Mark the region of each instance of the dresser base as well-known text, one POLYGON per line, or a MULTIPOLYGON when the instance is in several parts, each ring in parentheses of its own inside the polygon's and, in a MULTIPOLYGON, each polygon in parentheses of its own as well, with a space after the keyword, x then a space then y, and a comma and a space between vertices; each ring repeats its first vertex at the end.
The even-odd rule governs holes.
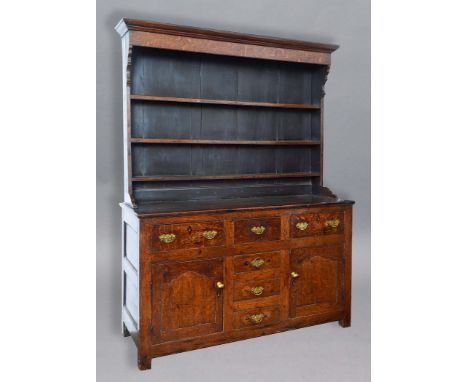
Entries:
POLYGON ((273 206, 269 208, 229 209, 212 211, 178 211, 174 213, 160 212, 141 215, 129 206, 123 205, 123 275, 122 334, 133 338, 138 347, 138 367, 142 370, 151 368, 152 358, 281 332, 328 322, 337 321, 344 329, 351 324, 351 251, 352 203, 335 201, 328 204, 273 206))

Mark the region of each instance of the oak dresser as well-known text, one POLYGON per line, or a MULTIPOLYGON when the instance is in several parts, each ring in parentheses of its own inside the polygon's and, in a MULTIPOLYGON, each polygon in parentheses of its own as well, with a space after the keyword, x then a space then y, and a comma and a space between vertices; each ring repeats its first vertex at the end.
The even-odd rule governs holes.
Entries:
POLYGON ((151 358, 337 320, 343 328, 351 324, 351 265, 352 201, 339 199, 323 185, 323 123, 324 87, 331 63, 330 55, 338 46, 225 32, 136 20, 122 19, 116 27, 122 41, 123 55, 124 155, 125 198, 122 204, 122 334, 133 337, 138 349, 139 369, 151 369, 151 358))

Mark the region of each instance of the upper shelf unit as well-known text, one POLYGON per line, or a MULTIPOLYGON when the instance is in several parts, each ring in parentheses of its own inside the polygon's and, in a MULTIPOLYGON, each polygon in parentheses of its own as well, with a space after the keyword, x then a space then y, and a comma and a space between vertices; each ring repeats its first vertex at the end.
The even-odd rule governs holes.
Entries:
POLYGON ((118 28, 127 56, 124 74, 126 95, 126 139, 128 196, 134 205, 139 201, 224 198, 312 193, 322 182, 322 159, 323 141, 322 132, 324 88, 330 63, 330 54, 337 46, 241 35, 190 28, 179 29, 168 25, 125 20, 118 28))

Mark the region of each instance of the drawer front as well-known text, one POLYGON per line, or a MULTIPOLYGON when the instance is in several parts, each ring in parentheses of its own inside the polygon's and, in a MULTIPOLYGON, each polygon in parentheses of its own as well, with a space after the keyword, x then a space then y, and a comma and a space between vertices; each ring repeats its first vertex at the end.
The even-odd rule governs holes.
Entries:
POLYGON ((153 226, 151 237, 151 249, 158 251, 167 251, 181 249, 186 249, 204 247, 225 246, 225 240, 224 223, 221 221, 216 221, 212 222, 197 222, 174 224, 163 224, 153 226))
POLYGON ((298 215, 292 215, 290 218, 290 238, 298 238, 317 235, 338 234, 342 234, 343 230, 344 216, 342 211, 336 211, 338 212, 304 214, 298 215))
POLYGON ((248 310, 235 312, 233 316, 233 327, 236 329, 240 329, 261 327, 275 324, 280 321, 280 310, 279 306, 274 306, 275 307, 256 308, 248 310))
POLYGON ((234 239, 236 243, 242 243, 264 241, 274 241, 280 239, 281 231, 281 222, 280 217, 273 217, 271 218, 261 218, 238 220, 234 221, 234 239))
POLYGON ((280 259, 279 252, 273 252, 269 253, 265 253, 248 255, 240 255, 234 256, 233 260, 234 272, 236 273, 252 272, 270 269, 275 269, 280 267, 280 259))
POLYGON ((233 300, 238 301, 251 299, 271 296, 275 295, 279 295, 280 289, 280 279, 272 279, 268 280, 255 280, 244 282, 236 282, 234 285, 234 293, 233 300))

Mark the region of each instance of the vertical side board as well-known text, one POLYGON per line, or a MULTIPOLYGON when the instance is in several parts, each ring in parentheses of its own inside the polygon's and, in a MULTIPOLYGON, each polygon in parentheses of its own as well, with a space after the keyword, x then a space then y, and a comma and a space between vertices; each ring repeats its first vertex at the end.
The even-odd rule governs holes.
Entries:
POLYGON ((122 329, 124 337, 130 335, 138 345, 139 339, 139 311, 140 307, 139 300, 139 247, 140 243, 139 236, 140 228, 138 219, 127 206, 122 206, 122 329))
POLYGON ((128 32, 121 38, 122 50, 122 75, 123 97, 123 133, 124 155, 124 167, 127 171, 124 171, 124 201, 136 207, 134 196, 133 198, 132 175, 132 165, 131 167, 132 149, 130 141, 131 135, 131 106, 130 102, 131 86, 132 54, 132 48, 129 41, 129 36, 128 32))
POLYGON ((344 257, 345 266, 344 285, 344 313, 343 317, 339 322, 341 326, 345 328, 351 326, 351 307, 352 285, 352 228, 353 210, 353 206, 351 205, 345 208, 344 221, 345 226, 344 257))

